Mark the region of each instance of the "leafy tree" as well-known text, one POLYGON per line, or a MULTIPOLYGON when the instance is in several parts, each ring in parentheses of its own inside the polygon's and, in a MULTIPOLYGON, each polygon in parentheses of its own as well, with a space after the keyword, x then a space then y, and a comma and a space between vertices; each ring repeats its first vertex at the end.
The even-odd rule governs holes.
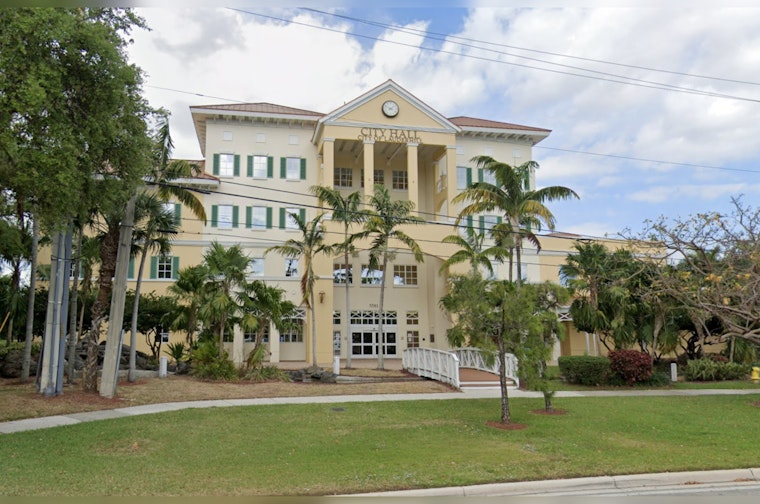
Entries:
POLYGON ((205 266, 208 268, 209 279, 204 290, 203 302, 199 310, 199 314, 202 320, 212 327, 218 338, 218 350, 220 360, 224 354, 224 340, 229 319, 235 317, 240 314, 241 306, 240 298, 242 290, 246 282, 246 270, 250 261, 238 244, 226 248, 215 240, 203 256, 205 266))
POLYGON ((257 333, 253 352, 258 352, 258 348, 262 345, 265 328, 272 324, 281 332, 287 329, 287 322, 295 311, 295 304, 285 299, 285 291, 281 288, 270 286, 259 280, 255 280, 246 284, 244 288, 245 295, 243 312, 248 314, 254 318, 257 329, 257 333))
MULTIPOLYGON (((170 296, 164 296, 158 295, 154 292, 141 295, 139 301, 140 307, 137 320, 137 330, 144 335, 146 344, 151 348, 153 358, 157 359, 160 354, 162 342, 160 336, 168 327, 167 313, 169 313, 174 303, 174 299, 170 296)), ((128 291, 125 303, 125 308, 131 309, 135 301, 134 291, 128 291)), ((124 319, 123 324, 123 329, 128 330, 131 325, 131 320, 124 319)))
MULTIPOLYGON (((463 217, 496 210, 502 213, 504 222, 495 226, 493 231, 503 246, 514 251, 514 258, 517 264, 517 284, 522 283, 521 259, 522 241, 527 239, 539 247, 540 243, 537 237, 530 229, 544 226, 553 231, 555 224, 555 217, 544 203, 551 201, 578 198, 577 194, 569 188, 561 186, 551 186, 536 190, 529 189, 529 175, 538 165, 533 160, 516 167, 496 160, 489 156, 478 156, 472 159, 479 169, 485 170, 493 174, 495 183, 485 182, 477 182, 460 193, 452 201, 456 203, 468 203, 460 212, 457 222, 463 217)), ((510 279, 512 279, 512 258, 510 254, 510 279)))
POLYGON ((321 214, 306 223, 297 213, 289 213, 290 217, 294 220, 301 233, 300 240, 291 238, 282 244, 268 248, 265 253, 276 252, 286 257, 295 258, 300 257, 303 262, 303 274, 301 278, 301 286, 302 302, 310 312, 311 324, 311 333, 312 361, 313 366, 317 366, 316 343, 316 319, 314 311, 314 285, 316 281, 316 275, 313 268, 313 263, 316 257, 321 254, 331 254, 333 250, 332 246, 326 244, 324 230, 320 222, 325 214, 321 214))
POLYGON ((360 211, 361 195, 358 191, 344 197, 340 191, 332 188, 314 185, 311 189, 321 203, 326 203, 331 208, 331 220, 342 223, 344 228, 343 242, 336 247, 336 251, 344 253, 343 265, 345 272, 344 282, 345 294, 345 334, 348 339, 348 346, 346 356, 346 368, 351 369, 352 352, 350 340, 350 286, 351 276, 349 272, 349 254, 356 250, 349 232, 352 225, 362 223, 365 218, 364 212, 360 211))
MULTIPOLYGON (((546 356, 558 325, 557 316, 547 299, 546 293, 550 290, 558 297, 556 288, 529 284, 521 286, 514 282, 499 280, 485 280, 477 274, 455 275, 450 278, 449 292, 440 300, 441 308, 456 316, 456 321, 446 335, 451 346, 471 345, 495 356, 499 364, 499 376, 501 395, 501 410, 500 421, 505 424, 511 422, 506 374, 506 354, 511 353, 522 359, 521 366, 545 367, 546 356)), ((545 391, 546 407, 551 407, 548 387, 545 391)), ((541 371, 528 376, 543 376, 541 371)))
POLYGON ((354 240, 367 238, 371 240, 369 252, 369 265, 372 270, 380 269, 382 273, 380 289, 378 333, 381 339, 378 355, 378 369, 384 369, 385 336, 383 332, 384 306, 384 298, 388 264, 394 255, 394 251, 399 245, 409 249, 417 262, 421 262, 425 259, 423 253, 418 243, 401 228, 405 226, 423 224, 423 220, 413 215, 414 202, 403 200, 392 201, 388 190, 382 185, 375 185, 374 193, 369 202, 370 207, 364 225, 364 230, 355 235, 354 240))

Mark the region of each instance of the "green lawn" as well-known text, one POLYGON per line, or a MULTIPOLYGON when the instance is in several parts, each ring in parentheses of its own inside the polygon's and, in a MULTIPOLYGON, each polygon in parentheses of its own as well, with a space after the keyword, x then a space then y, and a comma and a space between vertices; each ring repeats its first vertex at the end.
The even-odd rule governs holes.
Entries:
POLYGON ((0 436, 0 495, 318 495, 540 479, 651 472, 758 467, 760 394, 737 396, 570 398, 555 398, 555 406, 568 411, 562 416, 537 415, 530 410, 541 409, 542 399, 511 399, 513 421, 527 425, 526 429, 506 431, 486 426, 484 422, 498 419, 499 399, 266 406, 191 410, 104 421, 0 436))

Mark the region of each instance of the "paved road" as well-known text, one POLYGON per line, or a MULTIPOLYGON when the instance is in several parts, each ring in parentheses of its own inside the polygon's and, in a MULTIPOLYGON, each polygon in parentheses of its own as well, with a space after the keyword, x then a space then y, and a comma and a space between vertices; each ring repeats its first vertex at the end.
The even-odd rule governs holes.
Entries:
MULTIPOLYGON (((366 495, 419 497, 432 496, 627 496, 633 495, 654 496, 730 495, 735 496, 752 496, 753 502, 760 496, 760 467, 736 470, 629 475, 484 485, 402 491, 366 495)), ((0 423, 0 434, 5 434, 115 418, 194 408, 247 406, 256 405, 393 401, 498 398, 500 394, 497 387, 471 389, 460 392, 424 394, 389 394, 214 400, 155 404, 20 420, 0 423)), ((755 390, 698 389, 694 390, 563 391, 557 392, 557 397, 600 397, 621 395, 644 396, 748 395, 759 393, 755 390)), ((510 397, 541 397, 541 393, 519 390, 510 390, 510 397)))

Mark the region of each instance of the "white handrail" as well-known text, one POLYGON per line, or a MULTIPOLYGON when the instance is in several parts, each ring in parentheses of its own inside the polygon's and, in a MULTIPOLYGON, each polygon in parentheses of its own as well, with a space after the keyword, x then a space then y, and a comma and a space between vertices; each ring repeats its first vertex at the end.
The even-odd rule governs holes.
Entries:
MULTIPOLYGON (((493 363, 486 366, 482 350, 475 348, 460 348, 453 351, 458 357, 460 367, 477 369, 493 373, 498 375, 500 366, 498 358, 494 358, 493 363)), ((518 367, 518 359, 512 354, 509 353, 505 355, 505 373, 506 377, 512 379, 519 388, 518 367)))
POLYGON ((419 376, 422 376, 453 385, 456 389, 460 389, 459 370, 459 359, 455 353, 435 349, 425 348, 408 348, 402 351, 402 365, 404 369, 419 376))

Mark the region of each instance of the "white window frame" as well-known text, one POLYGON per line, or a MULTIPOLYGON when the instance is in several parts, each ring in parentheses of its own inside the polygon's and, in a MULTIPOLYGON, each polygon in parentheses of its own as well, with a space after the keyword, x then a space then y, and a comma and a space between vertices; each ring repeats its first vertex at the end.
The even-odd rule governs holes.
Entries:
POLYGON ((301 158, 297 157, 286 157, 286 170, 285 172, 286 176, 286 180, 301 180, 300 176, 301 170, 301 158))
POLYGON ((233 177, 234 173, 235 155, 230 153, 219 153, 219 177, 233 177))
POLYGON ((393 277, 394 279, 394 286, 417 286, 419 281, 418 273, 418 269, 416 265, 399 264, 401 265, 394 265, 393 277))
POLYGON ((456 172, 456 186, 457 190, 463 190, 467 188, 467 179, 468 167, 457 167, 456 172))
POLYGON ((353 168, 336 167, 334 171, 334 178, 333 182, 335 188, 353 188, 353 168))
POLYGON ((267 229, 267 207, 261 206, 252 206, 251 209, 251 229, 262 230, 267 229))
POLYGON ((300 208, 285 208, 285 230, 298 230, 298 226, 295 220, 291 214, 295 214, 300 215, 300 208))
POLYGON ((409 184, 408 170, 392 170, 392 190, 408 190, 409 184))
POLYGON ((252 178, 259 178, 263 179, 267 178, 268 170, 268 156, 262 155, 253 155, 252 168, 252 178))
POLYGON ((222 229, 232 229, 233 225, 234 205, 217 205, 217 228, 222 229))
POLYGON ((173 256, 167 255, 163 256, 158 256, 156 264, 156 279, 163 280, 169 280, 173 278, 173 256))
POLYGON ((285 270, 284 275, 287 277, 298 277, 298 258, 285 258, 285 270))
POLYGON ((264 276, 265 259, 262 257, 253 257, 250 261, 250 270, 252 276, 264 276))

